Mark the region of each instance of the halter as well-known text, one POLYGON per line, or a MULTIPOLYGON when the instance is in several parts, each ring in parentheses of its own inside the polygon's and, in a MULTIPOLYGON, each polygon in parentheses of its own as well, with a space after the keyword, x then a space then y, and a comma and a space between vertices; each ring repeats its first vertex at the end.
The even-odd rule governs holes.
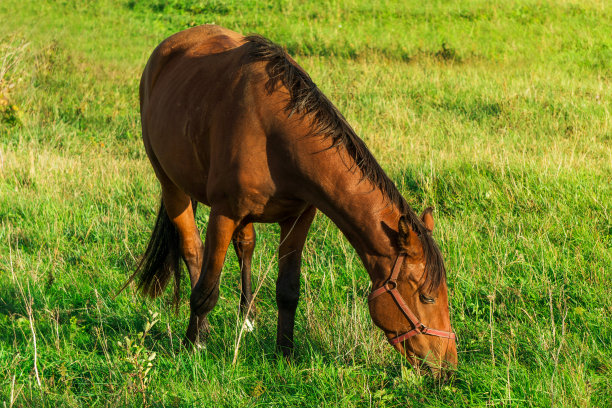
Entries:
POLYGON ((410 309, 397 289, 397 280, 404 258, 408 255, 404 252, 400 252, 397 257, 394 264, 391 275, 384 285, 372 291, 368 298, 368 303, 383 294, 390 293, 398 306, 405 316, 410 322, 414 328, 406 333, 397 336, 389 340, 391 345, 395 345, 406 340, 416 335, 423 334, 451 339, 456 339, 456 333, 429 328, 422 323, 420 321, 410 309))

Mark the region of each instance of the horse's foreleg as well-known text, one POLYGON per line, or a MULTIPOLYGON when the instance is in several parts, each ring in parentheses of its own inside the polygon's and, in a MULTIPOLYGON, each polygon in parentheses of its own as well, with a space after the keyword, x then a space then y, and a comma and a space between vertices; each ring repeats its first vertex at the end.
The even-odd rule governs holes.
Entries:
POLYGON ((207 329, 206 316, 218 302, 220 276, 228 246, 239 222, 222 214, 213 207, 210 213, 204 245, 204 256, 201 273, 192 291, 190 302, 191 311, 189 324, 186 335, 186 343, 196 343, 201 329, 207 329))
POLYGON ((252 324, 249 318, 254 317, 256 313, 255 306, 252 304, 253 300, 251 280, 251 262, 256 242, 256 234, 252 222, 235 232, 232 241, 240 266, 242 287, 241 285, 240 311, 245 315, 248 311, 247 322, 247 328, 252 331, 252 324))
POLYGON ((311 206, 304 211, 299 217, 291 218, 281 223, 281 242, 279 248, 279 273, 276 285, 276 296, 278 311, 277 342, 277 348, 287 357, 292 354, 294 343, 293 338, 295 318, 295 314, 299 299, 301 258, 303 249, 309 228, 316 212, 315 207, 311 206))

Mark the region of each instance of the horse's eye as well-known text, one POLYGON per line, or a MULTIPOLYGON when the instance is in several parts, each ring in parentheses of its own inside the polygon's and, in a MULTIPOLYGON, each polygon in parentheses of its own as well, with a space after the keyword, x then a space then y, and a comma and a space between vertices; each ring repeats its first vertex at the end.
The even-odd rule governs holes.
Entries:
POLYGON ((430 297, 422 293, 420 295, 420 299, 422 303, 428 304, 432 304, 435 303, 435 298, 430 297))

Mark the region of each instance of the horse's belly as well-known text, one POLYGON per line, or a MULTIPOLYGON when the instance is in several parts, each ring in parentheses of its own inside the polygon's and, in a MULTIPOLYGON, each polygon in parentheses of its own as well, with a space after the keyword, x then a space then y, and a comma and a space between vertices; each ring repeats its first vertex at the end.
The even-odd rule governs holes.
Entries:
POLYGON ((291 199, 280 199, 276 198, 268 201, 260 211, 254 211, 245 217, 245 221, 252 222, 269 223, 280 222, 292 217, 300 215, 309 206, 304 201, 291 199))

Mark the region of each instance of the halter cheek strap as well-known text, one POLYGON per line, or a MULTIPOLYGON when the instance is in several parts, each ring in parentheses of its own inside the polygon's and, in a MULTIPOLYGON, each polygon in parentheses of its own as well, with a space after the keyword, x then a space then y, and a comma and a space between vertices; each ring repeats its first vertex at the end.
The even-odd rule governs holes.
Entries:
POLYGON ((397 289, 397 280, 404 260, 407 254, 401 251, 397 257, 394 264, 391 275, 384 285, 372 291, 368 298, 368 302, 386 293, 390 293, 395 302, 402 312, 412 325, 413 329, 389 340, 391 345, 395 345, 408 339, 416 335, 422 334, 451 339, 456 339, 456 333, 434 329, 428 327, 423 324, 410 309, 397 289))

